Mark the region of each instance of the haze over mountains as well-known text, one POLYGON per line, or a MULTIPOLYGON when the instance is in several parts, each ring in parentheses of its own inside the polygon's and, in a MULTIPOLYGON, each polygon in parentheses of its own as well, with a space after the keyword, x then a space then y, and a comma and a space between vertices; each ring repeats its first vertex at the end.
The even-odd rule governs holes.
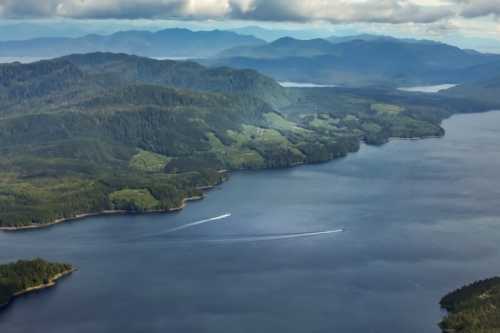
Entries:
POLYGON ((220 52, 219 59, 211 61, 215 64, 241 68, 252 68, 283 81, 310 82, 322 84, 332 84, 350 86, 379 85, 418 85, 468 82, 488 78, 500 63, 500 55, 483 54, 475 51, 465 50, 445 44, 426 40, 401 40, 390 37, 366 35, 350 38, 340 38, 301 40, 286 37, 264 45, 239 47, 220 52))
POLYGON ((155 32, 143 31, 127 31, 119 32, 109 35, 100 35, 94 34, 76 38, 59 38, 55 37, 13 41, 0 42, 0 57, 9 57, 23 56, 32 57, 54 57, 76 53, 105 52, 125 53, 151 57, 187 57, 191 58, 212 56, 228 48, 240 46, 255 46, 264 44, 264 41, 252 36, 237 34, 233 32, 217 30, 209 31, 199 31, 195 32, 187 29, 166 29, 155 32))
MULTIPOLYGON (((374 85, 394 86, 415 85, 427 85, 449 83, 464 83, 489 79, 500 67, 500 55, 484 54, 429 40, 399 39, 388 36, 366 34, 340 37, 334 36, 323 39, 299 39, 284 37, 270 42, 248 35, 244 35, 230 31, 193 31, 185 29, 165 29, 157 32, 141 31, 126 31, 108 35, 89 35, 77 38, 43 38, 21 41, 0 42, 0 57, 53 57, 77 53, 106 52, 124 53, 157 58, 197 58, 204 64, 210 66, 226 66, 245 69, 254 69, 281 81, 287 81, 356 87, 374 85)), ((237 31, 254 31, 250 28, 237 31)))

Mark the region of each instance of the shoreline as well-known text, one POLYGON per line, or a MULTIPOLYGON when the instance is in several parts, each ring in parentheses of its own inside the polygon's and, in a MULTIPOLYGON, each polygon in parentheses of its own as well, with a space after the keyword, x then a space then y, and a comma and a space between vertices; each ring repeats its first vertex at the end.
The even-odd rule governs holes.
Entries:
MULTIPOLYGON (((62 218, 46 224, 37 224, 15 227, 0 227, 0 232, 17 232, 49 228, 64 223, 77 221, 92 217, 114 216, 119 215, 137 215, 160 214, 165 214, 179 212, 186 208, 188 203, 192 201, 199 201, 204 199, 205 195, 203 194, 199 196, 185 198, 179 206, 164 210, 155 210, 140 212, 121 210, 107 210, 99 212, 77 214, 76 216, 69 218, 62 218)), ((412 138, 402 138, 392 137, 385 143, 382 145, 398 140, 406 140, 415 141, 433 138, 441 138, 445 135, 441 136, 418 137, 412 138)), ((204 192, 211 190, 222 184, 216 184, 214 185, 210 185, 196 188, 204 192)), ((283 169, 293 168, 315 163, 298 162, 293 164, 288 167, 283 169)), ((345 156, 339 156, 320 163, 328 163, 345 156)), ((219 170, 219 173, 224 174, 229 173, 229 170, 219 170)), ((360 151, 359 149, 348 153, 347 155, 360 151)), ((236 170, 240 172, 245 170, 236 170)), ((363 143, 362 139, 359 143, 363 143)))
MULTIPOLYGON (((173 213, 181 211, 186 208, 189 202, 198 201, 202 200, 206 196, 202 195, 192 197, 184 198, 180 206, 162 210, 154 210, 142 212, 137 212, 122 210, 107 210, 99 212, 77 214, 76 216, 68 218, 64 218, 58 219, 52 222, 44 224, 35 224, 23 226, 15 227, 0 227, 0 231, 7 232, 26 231, 30 230, 34 230, 52 227, 63 223, 83 220, 87 218, 94 217, 110 216, 125 215, 136 215, 159 214, 164 214, 173 213)), ((208 186, 203 190, 208 190, 214 188, 214 186, 208 187, 208 186)))
MULTIPOLYGON (((48 228, 62 223, 83 220, 90 217, 95 217, 119 215, 136 215, 159 214, 167 214, 181 211, 186 208, 188 202, 203 200, 205 196, 204 193, 200 196, 184 198, 180 206, 164 210, 157 210, 141 212, 137 212, 121 210, 108 210, 100 212, 78 214, 74 217, 58 219, 50 223, 44 224, 37 224, 15 227, 0 227, 0 232, 9 232, 24 231, 48 228)), ((415 137, 411 138, 405 137, 389 137, 383 145, 396 141, 416 141, 430 139, 441 139, 446 135, 446 131, 443 135, 427 136, 415 137)), ((500 110, 494 109, 479 112, 463 113, 452 114, 441 121, 440 124, 442 127, 442 122, 453 117, 468 114, 496 112, 500 112, 500 110)), ((215 188, 221 184, 216 184, 198 188, 198 190, 207 191, 215 188)), ((310 163, 300 162, 287 167, 290 168, 299 167, 310 163)), ((331 162, 339 158, 342 158, 346 156, 339 156, 324 162, 326 163, 331 162)), ((227 170, 219 170, 218 172, 222 174, 231 173, 227 170)), ((346 155, 360 151, 358 150, 350 152, 346 155)), ((362 140, 360 140, 360 144, 367 144, 362 140)), ((244 170, 235 170, 238 171, 246 171, 244 170)), ((225 182, 227 178, 222 181, 225 182)))
POLYGON ((6 307, 12 303, 16 298, 30 293, 47 289, 56 286, 57 282, 65 277, 70 275, 78 270, 77 268, 72 268, 56 275, 49 279, 47 283, 38 285, 24 289, 13 294, 10 300, 4 304, 0 304, 0 310, 6 307))
POLYGON ((387 143, 389 143, 395 141, 417 141, 431 139, 441 139, 447 134, 445 134, 440 136, 438 135, 434 135, 418 137, 411 138, 395 137, 391 137, 389 138, 387 143))

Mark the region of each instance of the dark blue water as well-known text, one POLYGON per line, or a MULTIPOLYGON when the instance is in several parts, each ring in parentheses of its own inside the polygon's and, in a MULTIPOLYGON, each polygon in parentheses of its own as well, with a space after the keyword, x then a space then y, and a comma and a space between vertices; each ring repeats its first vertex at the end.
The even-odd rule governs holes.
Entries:
POLYGON ((439 332, 436 325, 442 316, 437 302, 446 292, 467 282, 500 274, 500 112, 493 113, 457 116, 445 122, 446 138, 418 141, 395 141, 382 147, 365 147, 358 153, 331 163, 279 171, 239 173, 219 189, 212 191, 204 201, 190 204, 188 209, 174 215, 129 216, 94 218, 36 231, 0 234, 0 262, 37 256, 75 264, 80 270, 50 290, 17 299, 0 317, 0 332, 122 332, 382 332, 439 332), (344 233, 279 240, 272 236, 330 230, 345 227, 344 233), (232 217, 169 233, 164 232, 184 224, 218 216, 230 212, 232 217), (234 238, 239 241, 222 241, 234 238))

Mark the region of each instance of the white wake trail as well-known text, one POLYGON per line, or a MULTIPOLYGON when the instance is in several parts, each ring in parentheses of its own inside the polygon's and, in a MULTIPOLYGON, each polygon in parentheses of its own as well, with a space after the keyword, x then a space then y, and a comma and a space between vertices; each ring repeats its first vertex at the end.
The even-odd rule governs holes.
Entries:
POLYGON ((203 242, 218 242, 222 243, 229 242, 247 242, 270 241, 283 240, 301 238, 317 237, 317 236, 333 234, 340 233, 344 232, 344 229, 336 229, 334 230, 329 230, 317 232, 301 233, 290 234, 274 235, 257 236, 239 237, 201 240, 203 242))
POLYGON ((204 224, 212 222, 214 222, 222 220, 229 218, 233 214, 229 213, 228 213, 215 217, 199 221, 190 223, 177 227, 173 228, 161 233, 162 234, 168 234, 182 230, 190 228, 204 224))

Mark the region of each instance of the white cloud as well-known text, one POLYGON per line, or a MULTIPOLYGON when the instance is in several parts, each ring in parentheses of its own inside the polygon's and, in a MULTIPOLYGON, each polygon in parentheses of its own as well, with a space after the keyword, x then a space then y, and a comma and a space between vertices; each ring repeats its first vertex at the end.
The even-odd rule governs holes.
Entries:
POLYGON ((0 16, 6 18, 60 17, 79 18, 122 18, 136 19, 140 18, 151 19, 169 18, 188 19, 236 19, 260 21, 293 22, 301 22, 324 21, 334 23, 369 22, 382 23, 433 23, 443 20, 460 17, 469 18, 491 15, 500 15, 500 0, 0 0, 0 16))
POLYGON ((459 0, 458 2, 462 4, 462 8, 461 15, 468 18, 486 16, 490 15, 499 16, 500 14, 500 0, 459 0))
POLYGON ((410 22, 430 22, 438 20, 451 14, 450 10, 446 4, 442 5, 438 0, 291 0, 115 0, 0 0, 0 6, 4 17, 50 17, 54 16, 78 18, 167 18, 171 17, 180 18, 216 18, 220 19, 233 18, 272 21, 306 21, 321 20, 333 22, 389 22, 393 23, 410 22))

